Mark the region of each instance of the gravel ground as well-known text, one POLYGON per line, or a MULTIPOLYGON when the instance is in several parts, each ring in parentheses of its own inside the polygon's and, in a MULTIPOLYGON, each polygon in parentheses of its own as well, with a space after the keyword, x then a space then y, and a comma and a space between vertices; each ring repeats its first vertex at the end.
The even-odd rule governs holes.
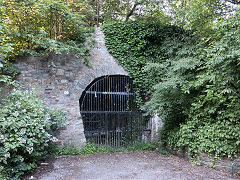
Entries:
POLYGON ((165 156, 158 153, 145 151, 146 152, 132 152, 124 153, 102 154, 89 155, 67 156, 62 156, 48 159, 45 163, 43 163, 31 174, 23 178, 23 180, 33 179, 42 180, 113 180, 117 179, 146 180, 201 180, 205 179, 208 180, 212 179, 221 180, 225 180, 230 179, 230 172, 226 173, 209 168, 207 168, 200 166, 193 166, 187 161, 176 156, 165 156))

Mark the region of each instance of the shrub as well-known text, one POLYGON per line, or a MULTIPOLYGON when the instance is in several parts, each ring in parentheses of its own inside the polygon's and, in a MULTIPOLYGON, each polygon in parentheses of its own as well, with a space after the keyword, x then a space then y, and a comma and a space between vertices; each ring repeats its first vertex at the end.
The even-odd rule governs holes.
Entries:
POLYGON ((40 99, 35 95, 33 91, 13 90, 10 97, 6 100, 0 110, 0 179, 17 179, 26 172, 30 171, 36 167, 38 162, 43 159, 47 155, 48 149, 49 144, 57 140, 54 136, 50 134, 52 126, 56 130, 58 125, 64 122, 65 117, 61 115, 57 112, 50 111, 45 107, 40 99))

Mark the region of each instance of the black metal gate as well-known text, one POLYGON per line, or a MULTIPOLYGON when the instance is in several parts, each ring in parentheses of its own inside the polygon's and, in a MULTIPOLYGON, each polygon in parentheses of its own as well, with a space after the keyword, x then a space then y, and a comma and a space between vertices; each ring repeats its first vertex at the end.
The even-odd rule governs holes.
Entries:
POLYGON ((135 141, 142 140, 143 132, 150 131, 146 129, 146 122, 143 117, 141 111, 137 108, 136 99, 136 95, 134 92, 132 79, 128 76, 118 75, 112 75, 110 76, 104 76, 94 80, 86 89, 82 94, 80 101, 80 110, 83 122, 85 136, 87 140, 93 142, 97 144, 101 144, 113 146, 126 146, 130 143, 135 141))

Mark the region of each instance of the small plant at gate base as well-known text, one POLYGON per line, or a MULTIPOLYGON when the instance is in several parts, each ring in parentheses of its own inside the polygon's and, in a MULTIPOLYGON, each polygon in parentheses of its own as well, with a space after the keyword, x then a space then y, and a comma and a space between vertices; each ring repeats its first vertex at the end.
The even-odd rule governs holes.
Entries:
POLYGON ((81 149, 77 148, 76 146, 72 145, 68 147, 62 147, 62 148, 55 145, 51 145, 51 152, 50 154, 55 156, 66 155, 78 155, 97 154, 111 153, 118 152, 139 151, 154 151, 157 149, 158 145, 158 143, 150 142, 135 142, 130 145, 129 145, 126 147, 121 147, 115 148, 108 146, 102 145, 98 145, 93 143, 89 143, 89 142, 81 149))
POLYGON ((125 148, 129 151, 155 151, 157 149, 158 145, 158 143, 154 142, 147 142, 138 141, 134 142, 130 145, 125 148))

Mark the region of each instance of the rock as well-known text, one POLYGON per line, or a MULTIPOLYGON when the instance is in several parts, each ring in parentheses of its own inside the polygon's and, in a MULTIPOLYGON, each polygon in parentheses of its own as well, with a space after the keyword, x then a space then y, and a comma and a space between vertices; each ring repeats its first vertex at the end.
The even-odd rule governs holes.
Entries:
POLYGON ((64 76, 64 70, 62 69, 58 69, 56 73, 57 76, 64 76))

